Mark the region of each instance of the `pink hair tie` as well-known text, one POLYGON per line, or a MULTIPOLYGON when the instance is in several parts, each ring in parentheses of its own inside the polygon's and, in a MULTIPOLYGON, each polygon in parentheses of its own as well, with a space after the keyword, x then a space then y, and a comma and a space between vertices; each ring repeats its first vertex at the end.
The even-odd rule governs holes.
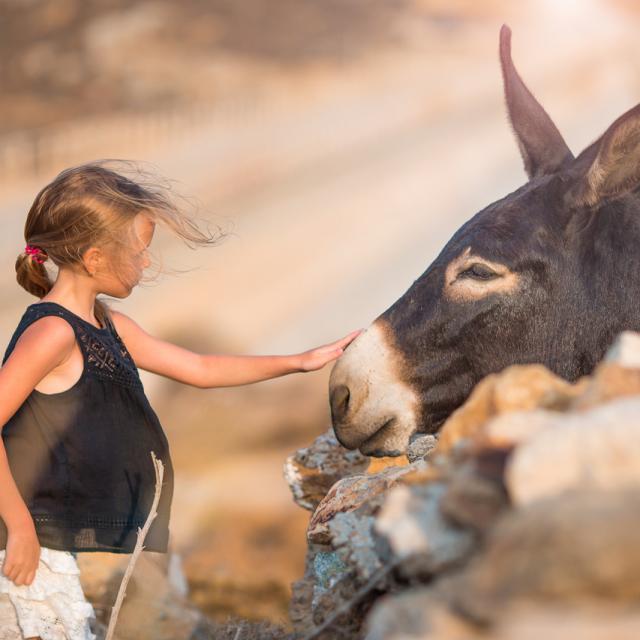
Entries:
POLYGON ((27 244, 24 251, 29 255, 33 255, 38 263, 43 263, 48 258, 48 254, 41 248, 34 245, 27 244))

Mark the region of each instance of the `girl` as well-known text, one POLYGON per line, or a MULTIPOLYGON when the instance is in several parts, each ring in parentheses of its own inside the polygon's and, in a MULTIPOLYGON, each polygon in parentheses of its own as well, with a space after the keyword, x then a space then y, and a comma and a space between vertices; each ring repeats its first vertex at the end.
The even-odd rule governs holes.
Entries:
POLYGON ((111 310, 98 294, 127 298, 150 264, 149 249, 156 223, 163 224, 188 243, 211 245, 218 239, 202 232, 173 202, 162 185, 133 180, 107 166, 109 161, 98 161, 65 170, 39 192, 29 212, 25 228, 26 247, 16 261, 17 281, 40 300, 25 310, 7 348, 0 371, 0 597, 0 639, 86 640, 96 638, 89 627, 95 612, 81 590, 76 552, 131 553, 154 498, 155 474, 150 454, 153 450, 165 466, 160 503, 144 544, 147 551, 167 552, 169 515, 173 491, 173 472, 167 439, 156 415, 148 402, 138 372, 139 368, 201 388, 241 385, 296 372, 315 370, 336 359, 359 332, 353 332, 340 340, 302 353, 279 356, 239 356, 196 353, 149 335, 130 316, 111 310), (45 266, 47 259, 57 265, 57 277, 52 284, 45 266))

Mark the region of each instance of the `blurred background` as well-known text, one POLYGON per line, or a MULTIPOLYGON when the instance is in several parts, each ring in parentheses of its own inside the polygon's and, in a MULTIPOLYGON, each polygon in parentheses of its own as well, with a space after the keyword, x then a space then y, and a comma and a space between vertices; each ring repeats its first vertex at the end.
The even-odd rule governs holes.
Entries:
MULTIPOLYGON (((504 22, 513 29, 513 58, 523 78, 553 118, 575 155, 601 134, 613 120, 640 101, 640 6, 631 0, 243 0, 126 1, 122 0, 0 0, 0 243, 1 343, 6 346, 25 308, 35 300, 15 283, 14 261, 24 247, 23 222, 36 193, 66 166, 101 158, 140 160, 174 182, 175 189, 196 204, 198 216, 229 233, 221 245, 193 251, 159 227, 151 247, 169 267, 186 270, 137 288, 129 298, 111 302, 154 335, 199 352, 270 354, 302 351, 336 339, 375 320, 422 273, 454 231, 476 211, 522 185, 526 179, 506 115, 498 56, 498 32, 504 22)), ((141 371, 144 386, 170 440, 176 475, 170 546, 182 556, 192 599, 212 616, 223 620, 228 613, 286 624, 291 581, 303 576, 307 513, 295 505, 281 472, 285 457, 330 427, 327 390, 330 365, 318 372, 292 375, 246 387, 202 390, 141 371)))

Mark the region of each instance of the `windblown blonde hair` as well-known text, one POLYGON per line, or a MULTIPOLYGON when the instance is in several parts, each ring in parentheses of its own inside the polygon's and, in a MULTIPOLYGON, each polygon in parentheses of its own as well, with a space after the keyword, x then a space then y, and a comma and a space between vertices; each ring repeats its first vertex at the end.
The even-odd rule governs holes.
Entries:
MULTIPOLYGON (((25 242, 43 249, 54 264, 59 268, 64 266, 85 269, 82 256, 89 247, 102 247, 108 254, 116 276, 125 273, 133 236, 133 221, 136 215, 143 212, 155 222, 163 225, 193 248, 199 245, 215 245, 225 235, 219 232, 215 235, 201 231, 193 219, 183 212, 174 200, 170 182, 153 172, 145 171, 134 161, 106 159, 96 161, 65 169, 38 193, 27 215, 24 232, 25 242), (132 171, 136 179, 125 176, 132 171)), ((53 285, 45 264, 38 262, 37 257, 22 251, 15 263, 17 281, 28 292, 39 298, 45 297, 53 285)), ((104 325, 110 311, 104 299, 96 297, 94 309, 97 320, 104 325)))

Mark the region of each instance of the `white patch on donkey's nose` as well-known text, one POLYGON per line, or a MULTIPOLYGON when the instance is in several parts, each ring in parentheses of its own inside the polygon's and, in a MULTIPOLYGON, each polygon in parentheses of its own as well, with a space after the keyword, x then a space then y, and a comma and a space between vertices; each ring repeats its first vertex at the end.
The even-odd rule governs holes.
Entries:
POLYGON ((365 455, 399 455, 405 452, 411 435, 417 430, 418 398, 415 392, 402 380, 403 356, 393 345, 391 330, 385 322, 377 320, 347 348, 332 370, 330 380, 330 391, 335 434, 340 443, 351 450, 366 443, 365 455))

